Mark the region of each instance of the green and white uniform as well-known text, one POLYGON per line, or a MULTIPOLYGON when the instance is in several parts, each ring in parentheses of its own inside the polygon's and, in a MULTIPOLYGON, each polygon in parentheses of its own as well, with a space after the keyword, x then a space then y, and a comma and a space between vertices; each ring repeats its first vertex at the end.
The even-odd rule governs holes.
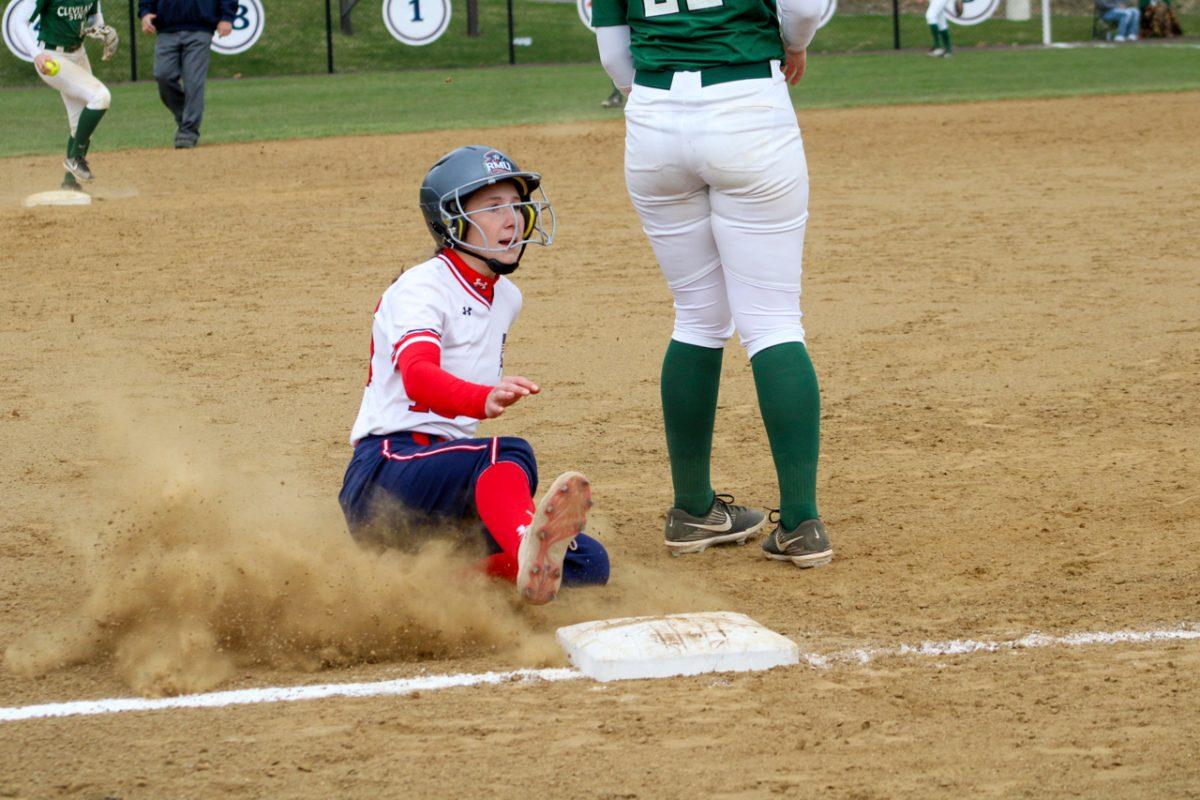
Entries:
POLYGON ((49 49, 61 47, 68 50, 76 50, 82 45, 84 38, 84 30, 90 26, 103 24, 99 2, 92 0, 40 0, 30 21, 41 20, 40 30, 38 34, 39 41, 49 49))
POLYGON ((782 59, 783 51, 774 0, 681 0, 593 0, 593 26, 600 27, 629 24, 631 31, 631 49, 636 70, 693 70, 782 59))
MULTIPOLYGON (((84 44, 84 29, 104 24, 99 0, 40 0, 30 22, 41 19, 38 35, 38 52, 44 52, 58 62, 60 69, 54 77, 36 71, 42 80, 60 93, 67 111, 70 132, 67 148, 67 158, 86 157, 92 133, 111 102, 111 95, 106 86, 93 75, 84 44)), ((74 178, 68 173, 67 183, 74 183, 74 178)))
POLYGON ((714 494, 709 481, 709 459, 723 346, 736 330, 752 362, 762 411, 780 483, 782 520, 788 529, 817 516, 815 494, 819 416, 818 386, 805 348, 800 306, 802 252, 808 213, 808 177, 803 142, 780 63, 786 50, 805 51, 820 19, 821 0, 593 0, 592 11, 602 62, 618 86, 632 88, 626 106, 625 174, 628 191, 675 301, 675 322, 662 373, 662 395, 676 506, 694 517, 707 514, 714 494))
POLYGON ((929 0, 926 16, 926 21, 930 28, 933 39, 933 47, 930 54, 937 55, 946 55, 952 53, 951 39, 947 19, 948 13, 953 7, 955 0, 929 0))

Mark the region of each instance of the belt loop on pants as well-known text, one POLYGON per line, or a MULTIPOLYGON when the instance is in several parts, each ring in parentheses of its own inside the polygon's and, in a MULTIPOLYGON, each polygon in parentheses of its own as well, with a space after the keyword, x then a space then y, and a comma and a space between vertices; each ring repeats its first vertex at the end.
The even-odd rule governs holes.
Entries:
MULTIPOLYGON (((772 74, 771 61, 762 61, 741 64, 725 65, 701 69, 701 86, 705 87, 717 84, 750 79, 771 78, 772 74)), ((636 70, 634 80, 635 84, 651 88, 670 90, 676 70, 636 70)))

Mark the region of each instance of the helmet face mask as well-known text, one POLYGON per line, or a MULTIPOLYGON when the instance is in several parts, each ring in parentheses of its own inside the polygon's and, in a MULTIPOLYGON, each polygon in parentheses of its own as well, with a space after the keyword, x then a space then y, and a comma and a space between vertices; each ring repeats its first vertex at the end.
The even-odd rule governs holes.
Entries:
POLYGON ((427 173, 420 190, 420 206, 427 225, 438 246, 461 250, 484 260, 495 273, 506 274, 516 269, 525 247, 531 244, 546 246, 552 243, 556 228, 555 213, 542 187, 540 174, 521 170, 504 154, 494 148, 472 145, 459 148, 442 157, 427 173), (511 182, 516 190, 519 201, 467 211, 468 199, 474 192, 505 182, 511 182), (481 222, 484 214, 494 214, 505 209, 512 214, 516 235, 505 242, 491 242, 481 222), (510 265, 495 258, 517 251, 517 257, 510 265), (482 245, 466 242, 473 231, 477 233, 482 245))
POLYGON ((543 188, 539 186, 532 194, 521 194, 522 199, 518 202, 466 211, 467 199, 480 187, 458 188, 440 203, 442 225, 446 233, 444 238, 449 246, 476 250, 489 255, 501 254, 522 249, 530 244, 547 246, 552 243, 556 228, 556 216, 543 188), (505 208, 512 214, 516 236, 506 244, 499 242, 491 242, 486 231, 477 219, 486 214, 493 214, 505 208), (471 230, 476 231, 483 244, 468 244, 467 239, 471 230))

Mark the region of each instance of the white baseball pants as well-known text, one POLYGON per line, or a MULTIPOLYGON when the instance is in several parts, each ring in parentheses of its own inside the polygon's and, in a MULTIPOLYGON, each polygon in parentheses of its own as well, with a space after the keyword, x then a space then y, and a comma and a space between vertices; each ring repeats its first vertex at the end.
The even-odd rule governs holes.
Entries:
POLYGON ((68 114, 71 136, 75 135, 78 121, 82 110, 86 107, 96 110, 108 109, 111 102, 111 95, 106 86, 93 75, 85 46, 73 52, 60 51, 53 49, 45 49, 46 53, 59 63, 60 71, 54 76, 46 75, 35 69, 40 78, 48 85, 60 92, 68 114))
POLYGON ((955 0, 930 0, 926 15, 927 24, 937 26, 938 30, 947 30, 948 26, 947 15, 948 11, 952 6, 955 0))
POLYGON ((710 348, 721 348, 736 329, 750 357, 775 344, 804 341, 800 307, 802 253, 807 219, 808 187, 807 166, 798 124, 779 64, 772 63, 772 78, 740 80, 703 87, 700 72, 676 72, 669 91, 634 85, 626 106, 626 180, 629 193, 675 301, 674 340, 710 348))

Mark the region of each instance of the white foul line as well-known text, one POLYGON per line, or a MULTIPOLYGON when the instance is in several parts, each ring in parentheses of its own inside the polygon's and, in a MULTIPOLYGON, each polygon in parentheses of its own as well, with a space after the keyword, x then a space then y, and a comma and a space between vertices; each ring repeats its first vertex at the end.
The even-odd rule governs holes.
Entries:
POLYGON ((333 697, 368 697, 409 694, 419 691, 434 691, 448 688, 532 680, 557 681, 581 678, 582 674, 572 669, 556 668, 548 669, 449 675, 435 675, 368 683, 352 683, 247 689, 151 699, 145 698, 122 698, 56 703, 18 707, 0 708, 0 723, 37 718, 105 714, 132 711, 147 711, 174 708, 209 708, 260 703, 288 702, 333 697))
MULTIPOLYGON (((0 708, 0 723, 41 718, 105 714, 178 708, 211 708, 260 703, 290 702, 335 697, 357 698, 400 695, 458 687, 519 682, 575 680, 584 677, 582 673, 570 668, 534 669, 474 674, 434 675, 367 683, 352 683, 246 689, 162 698, 116 698, 0 708)), ((1054 636, 1037 633, 1006 641, 972 640, 927 641, 918 645, 903 644, 889 648, 857 648, 829 654, 801 653, 801 659, 814 668, 829 668, 839 663, 865 664, 878 658, 918 656, 947 656, 1060 646, 1079 646, 1188 640, 1200 640, 1200 625, 1186 624, 1178 628, 1143 631, 1088 632, 1054 636)))
POLYGON ((801 658, 813 667, 828 668, 839 662, 866 663, 879 658, 913 656, 945 656, 1058 646, 1112 645, 1117 644, 1200 639, 1200 626, 1186 624, 1178 628, 1143 631, 1130 630, 1109 632, 1078 633, 1056 636, 1034 633, 1015 639, 1002 641, 970 640, 929 641, 916 645, 903 644, 892 648, 857 648, 826 655, 803 653, 801 658))

